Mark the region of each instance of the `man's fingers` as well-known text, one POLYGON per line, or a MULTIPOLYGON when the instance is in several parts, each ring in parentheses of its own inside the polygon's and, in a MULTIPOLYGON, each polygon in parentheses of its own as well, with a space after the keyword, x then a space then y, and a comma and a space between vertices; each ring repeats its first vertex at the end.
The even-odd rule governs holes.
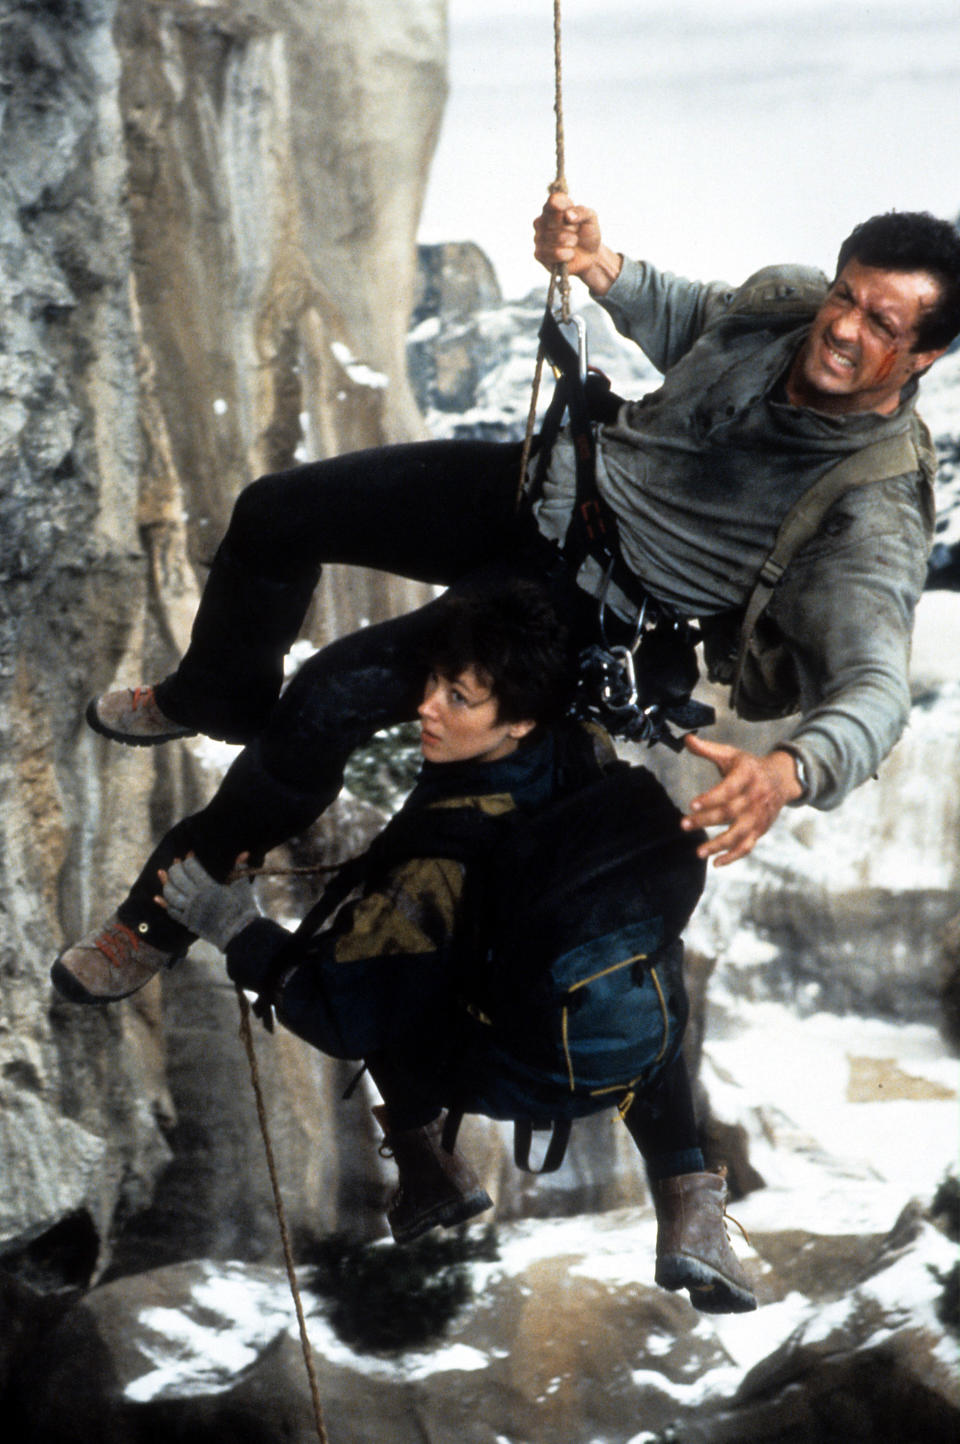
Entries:
POLYGON ((697 733, 688 733, 684 738, 684 744, 689 751, 714 763, 719 767, 735 758, 738 754, 738 749, 729 744, 700 737, 697 733))
POLYGON ((707 808, 693 811, 682 819, 683 830, 690 831, 706 828, 712 828, 733 823, 738 815, 737 810, 726 804, 718 804, 707 808))
POLYGON ((689 805, 689 819, 692 826, 714 826, 731 820, 731 809, 735 812, 750 803, 755 781, 750 773, 734 769, 718 783, 692 800, 689 805))
POLYGON ((759 833, 754 816, 750 814, 745 814, 736 818, 726 818, 723 823, 712 825, 722 827, 722 831, 714 833, 698 850, 703 856, 712 856, 736 847, 747 841, 755 841, 759 833))
POLYGON ((698 857, 705 860, 714 859, 714 866, 724 866, 751 853, 762 834, 751 823, 740 820, 699 846, 697 850, 698 857))

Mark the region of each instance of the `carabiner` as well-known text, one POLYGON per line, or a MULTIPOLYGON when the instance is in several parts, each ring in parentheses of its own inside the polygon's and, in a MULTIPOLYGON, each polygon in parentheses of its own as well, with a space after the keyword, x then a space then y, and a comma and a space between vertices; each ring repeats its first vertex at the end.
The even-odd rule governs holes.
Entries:
POLYGON ((554 318, 563 336, 576 351, 578 356, 580 382, 585 384, 588 372, 587 335, 586 323, 581 315, 575 314, 564 319, 562 312, 554 312, 554 318))
POLYGON ((613 646, 608 649, 608 654, 613 661, 619 664, 626 682, 627 692, 626 697, 619 688, 615 695, 613 686, 608 682, 603 686, 601 694, 604 702, 619 708, 636 706, 638 695, 633 655, 626 646, 613 646))

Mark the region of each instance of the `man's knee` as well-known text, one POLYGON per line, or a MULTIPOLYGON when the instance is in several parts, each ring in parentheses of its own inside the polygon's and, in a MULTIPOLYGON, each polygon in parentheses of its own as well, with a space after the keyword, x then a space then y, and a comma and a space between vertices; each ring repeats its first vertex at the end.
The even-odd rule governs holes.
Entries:
POLYGON ((261 477, 246 486, 236 499, 230 521, 227 537, 230 553, 235 556, 247 554, 257 555, 276 528, 277 521, 283 517, 283 474, 272 475, 268 474, 261 477))

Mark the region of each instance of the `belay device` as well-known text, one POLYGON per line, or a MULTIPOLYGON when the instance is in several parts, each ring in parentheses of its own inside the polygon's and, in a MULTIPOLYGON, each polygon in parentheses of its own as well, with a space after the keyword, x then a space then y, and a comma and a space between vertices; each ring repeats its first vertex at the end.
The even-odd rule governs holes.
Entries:
POLYGON ((652 745, 660 740, 677 751, 683 744, 671 726, 683 732, 713 723, 715 710, 690 698, 699 674, 695 651, 698 632, 687 620, 671 615, 665 606, 646 594, 623 560, 617 536, 616 519, 597 489, 595 423, 615 420, 622 403, 603 374, 588 367, 585 323, 579 316, 558 319, 548 305, 539 333, 544 352, 557 374, 557 384, 541 429, 533 491, 540 488, 564 414, 568 415, 575 454, 576 501, 561 552, 574 576, 589 555, 603 568, 604 581, 599 600, 601 642, 586 648, 580 657, 580 673, 573 708, 575 717, 599 720, 613 737, 652 745), (612 645, 608 639, 606 624, 607 595, 612 584, 632 600, 638 611, 630 645, 612 645), (563 332, 571 328, 577 343, 575 347, 563 332))

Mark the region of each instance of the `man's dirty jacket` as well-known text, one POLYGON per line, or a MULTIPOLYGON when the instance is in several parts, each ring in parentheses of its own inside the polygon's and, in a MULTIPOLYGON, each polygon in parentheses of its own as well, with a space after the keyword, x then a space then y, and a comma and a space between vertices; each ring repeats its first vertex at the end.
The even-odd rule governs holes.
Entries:
MULTIPOLYGON (((816 480, 853 451, 911 428, 917 385, 909 384, 893 416, 868 412, 836 417, 789 404, 784 381, 828 285, 822 273, 799 267, 768 268, 736 290, 721 283, 694 283, 626 259, 620 276, 601 302, 620 331, 638 344, 665 379, 658 389, 621 407, 615 423, 598 428, 597 487, 616 515, 623 559, 651 594, 686 618, 714 619, 741 612, 785 515, 816 480), (747 293, 763 302, 738 309, 738 299, 747 293)), ((766 610, 764 625, 775 630, 793 665, 801 715, 781 744, 801 758, 807 779, 806 802, 831 809, 877 769, 898 738, 909 715, 908 661, 915 605, 924 585, 932 528, 929 481, 918 471, 854 488, 832 507, 816 535, 791 561, 766 610)), ((575 490, 573 450, 564 432, 554 447, 537 514, 540 531, 562 542, 575 490)), ((588 558, 580 583, 596 593, 601 581, 588 558)))

